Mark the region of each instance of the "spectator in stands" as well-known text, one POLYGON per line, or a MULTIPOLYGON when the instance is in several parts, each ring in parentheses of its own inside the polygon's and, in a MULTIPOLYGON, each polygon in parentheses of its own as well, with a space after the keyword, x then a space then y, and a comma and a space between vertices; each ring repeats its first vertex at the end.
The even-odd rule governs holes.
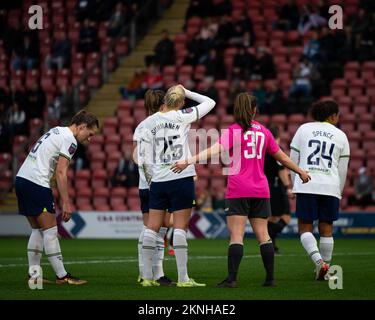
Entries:
POLYGON ((298 30, 300 34, 301 35, 305 35, 309 30, 314 28, 315 29, 327 24, 327 22, 325 18, 321 16, 319 12, 314 8, 310 5, 304 5, 302 9, 302 13, 300 16, 300 18, 298 26, 298 30))
POLYGON ((252 91, 252 95, 256 97, 256 98, 258 109, 260 113, 264 113, 265 110, 264 110, 266 99, 266 92, 263 81, 260 81, 256 83, 255 87, 252 91))
POLYGON ((168 30, 164 29, 162 32, 162 38, 156 45, 154 49, 155 57, 155 62, 160 65, 160 69, 163 70, 164 66, 169 65, 174 65, 175 63, 175 55, 174 42, 169 38, 169 34, 168 30))
MULTIPOLYGON (((202 82, 201 85, 200 95, 201 94, 207 96, 212 99, 218 104, 220 103, 219 96, 218 92, 214 85, 214 79, 211 77, 205 77, 202 82)), ((211 110, 209 114, 215 114, 215 110, 211 110)))
POLYGON ((254 42, 255 38, 255 34, 253 29, 253 25, 251 19, 244 13, 242 13, 239 20, 234 23, 233 33, 232 34, 229 40, 229 44, 236 45, 242 45, 243 41, 243 37, 246 32, 250 32, 250 40, 251 38, 253 42, 252 45, 254 42))
POLYGON ((80 52, 87 54, 89 53, 98 51, 98 39, 97 30, 87 17, 84 21, 84 24, 80 31, 79 37, 78 50, 80 52))
POLYGON ((10 87, 1 88, 0 86, 0 105, 3 105, 5 109, 12 104, 12 93, 9 88, 10 87))
POLYGON ((211 16, 221 16, 229 13, 232 12, 232 1, 230 0, 216 0, 214 1, 201 1, 203 2, 207 2, 209 3, 208 8, 209 6, 209 10, 208 15, 211 16))
POLYGON ((20 108, 17 102, 15 102, 10 110, 9 109, 8 116, 8 123, 11 136, 19 135, 21 134, 25 134, 27 129, 26 126, 26 117, 25 112, 21 109, 20 108))
POLYGON ((274 28, 277 29, 288 31, 289 30, 293 30, 297 29, 298 24, 299 20, 299 10, 295 0, 288 0, 285 4, 280 7, 277 8, 278 19, 274 24, 274 28))
POLYGON ((192 1, 191 1, 189 6, 186 12, 185 19, 186 21, 195 16, 202 17, 207 17, 210 13, 211 7, 209 1, 202 1, 194 0, 192 1))
POLYGON ((195 66, 198 62, 202 54, 202 41, 198 33, 193 39, 187 42, 187 55, 185 59, 184 64, 191 65, 195 66))
MULTIPOLYGON (((12 102, 17 102, 21 109, 26 111, 29 106, 28 105, 28 94, 24 86, 17 87, 17 88, 12 84, 11 84, 9 93, 10 95, 10 100, 8 105, 6 106, 10 106, 14 103, 12 102)), ((27 111, 26 114, 27 116, 27 111)))
POLYGON ((293 96, 302 96, 307 97, 311 95, 312 88, 311 86, 311 82, 310 78, 312 73, 312 66, 310 62, 305 58, 303 58, 301 62, 297 65, 296 66, 293 71, 293 82, 292 86, 290 90, 290 95, 293 96))
POLYGON ((313 32, 311 37, 308 41, 304 47, 303 51, 303 55, 310 61, 313 63, 317 62, 319 59, 319 55, 320 43, 319 41, 317 32, 313 32))
POLYGON ((209 52, 207 59, 203 62, 203 64, 206 68, 206 75, 214 77, 216 79, 223 79, 226 77, 226 73, 222 58, 218 57, 218 51, 212 48, 209 52))
POLYGON ((201 53, 199 58, 198 63, 201 64, 208 58, 210 50, 215 49, 216 45, 216 39, 215 34, 213 30, 209 29, 207 34, 207 38, 203 39, 201 39, 201 53))
POLYGON ((135 99, 142 98, 143 89, 142 88, 142 84, 144 83, 147 73, 141 69, 137 69, 134 74, 134 75, 129 84, 127 87, 120 87, 119 90, 121 95, 123 99, 135 99))
POLYGON ((249 53, 243 46, 239 45, 237 49, 237 53, 234 55, 233 62, 233 71, 232 77, 235 78, 245 80, 249 79, 250 75, 253 71, 256 64, 256 60, 255 56, 249 53))
POLYGON ((32 41, 30 35, 25 34, 23 41, 15 49, 15 56, 12 62, 12 66, 14 70, 18 70, 24 68, 31 69, 35 68, 38 64, 39 60, 39 41, 32 41))
POLYGON ((70 65, 71 51, 71 43, 67 36, 65 32, 61 32, 61 38, 54 43, 52 49, 52 55, 46 57, 46 63, 48 68, 56 68, 56 67, 60 70, 69 66, 70 65))
POLYGON ((115 10, 109 19, 109 23, 107 35, 114 38, 118 36, 120 33, 123 26, 125 22, 125 17, 124 8, 121 2, 117 2, 115 10))
POLYGON ((240 80, 238 79, 234 79, 231 83, 230 85, 228 98, 228 102, 227 113, 233 115, 234 113, 234 103, 235 99, 238 94, 246 91, 246 88, 242 85, 240 80))
POLYGON ((132 159, 132 155, 130 151, 126 151, 124 156, 125 157, 121 159, 112 179, 112 186, 115 187, 121 186, 122 187, 138 187, 138 182, 139 176, 138 169, 136 165, 132 159))
POLYGON ((268 114, 285 113, 286 113, 285 109, 285 99, 283 93, 283 92, 280 88, 276 83, 271 83, 267 89, 266 94, 264 106, 264 113, 268 114))
POLYGON ((318 4, 317 5, 317 9, 319 13, 320 16, 326 19, 326 21, 329 21, 331 14, 329 12, 330 5, 328 1, 329 0, 319 0, 318 4))
POLYGON ((21 44, 23 40, 23 30, 22 32, 20 21, 16 20, 17 21, 14 21, 13 25, 6 28, 6 32, 3 36, 4 47, 6 50, 8 56, 11 56, 13 51, 15 50, 15 48, 21 44))
POLYGON ((374 60, 375 58, 375 13, 372 13, 371 17, 370 18, 370 22, 368 26, 362 33, 361 39, 358 51, 358 60, 363 61, 370 60, 374 60))
POLYGON ((32 118, 38 118, 42 119, 43 118, 44 110, 46 103, 46 98, 45 94, 41 88, 40 89, 39 83, 36 82, 33 86, 32 88, 27 91, 27 108, 25 108, 27 121, 28 120, 32 118))
POLYGON ((358 177, 356 178, 355 185, 355 194, 349 197, 348 202, 351 205, 358 205, 362 207, 364 207, 372 204, 373 202, 373 193, 374 189, 373 186, 373 182, 371 176, 367 174, 367 170, 365 167, 361 167, 358 172, 358 177))
POLYGON ((319 40, 318 40, 320 44, 319 49, 319 55, 324 63, 337 59, 335 48, 335 39, 332 31, 327 27, 323 27, 321 31, 319 40))
POLYGON ((10 152, 12 148, 11 149, 10 136, 8 130, 7 118, 6 117, 6 109, 3 103, 0 102, 0 153, 6 152, 10 152))
POLYGON ((77 0, 75 8, 75 10, 77 21, 81 22, 85 19, 95 20, 97 17, 97 12, 100 1, 96 0, 77 0))
POLYGON ((232 37, 235 31, 234 30, 234 26, 229 17, 227 13, 221 17, 221 19, 219 25, 217 36, 218 44, 222 47, 226 47, 230 38, 232 37))
POLYGON ((361 44, 363 34, 369 26, 370 24, 370 18, 368 14, 363 8, 360 8, 356 14, 349 19, 352 32, 352 38, 351 40, 356 50, 360 47, 360 42, 361 44))
POLYGON ((272 56, 267 52, 265 48, 261 47, 258 47, 257 52, 257 61, 254 68, 254 74, 256 78, 259 78, 263 80, 272 79, 276 77, 276 72, 272 56))
POLYGON ((146 91, 147 89, 158 90, 163 88, 163 78, 160 72, 160 67, 156 64, 150 64, 148 68, 147 73, 144 79, 142 86, 143 90, 146 91))

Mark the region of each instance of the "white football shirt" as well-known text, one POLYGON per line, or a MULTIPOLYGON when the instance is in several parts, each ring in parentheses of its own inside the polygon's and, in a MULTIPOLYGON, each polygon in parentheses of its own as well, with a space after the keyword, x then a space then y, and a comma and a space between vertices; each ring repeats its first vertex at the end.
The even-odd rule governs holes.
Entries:
POLYGON ((50 179, 54 174, 59 156, 67 158, 70 162, 77 148, 77 142, 71 130, 67 127, 55 127, 51 129, 40 138, 33 147, 19 170, 17 176, 24 178, 44 187, 50 188, 50 179))
POLYGON ((299 165, 302 169, 310 171, 311 180, 304 185, 300 179, 295 179, 294 184, 293 192, 334 196, 341 199, 340 179, 346 179, 339 176, 339 163, 341 158, 350 157, 350 149, 347 137, 344 132, 328 122, 310 122, 300 126, 295 135, 290 145, 291 149, 299 153, 299 165))
POLYGON ((133 139, 133 141, 137 143, 137 157, 138 161, 139 181, 139 189, 149 189, 149 186, 146 179, 143 165, 144 163, 144 143, 142 140, 143 120, 136 128, 134 132, 133 139))
POLYGON ((179 179, 196 175, 194 164, 189 165, 185 170, 180 173, 175 173, 170 170, 172 164, 180 160, 188 159, 191 155, 189 148, 188 137, 191 125, 190 124, 198 119, 198 112, 196 107, 186 109, 169 111, 164 113, 158 112, 147 118, 144 122, 143 141, 149 144, 149 146, 146 145, 147 160, 145 160, 152 169, 152 181, 157 182, 167 181, 179 179))

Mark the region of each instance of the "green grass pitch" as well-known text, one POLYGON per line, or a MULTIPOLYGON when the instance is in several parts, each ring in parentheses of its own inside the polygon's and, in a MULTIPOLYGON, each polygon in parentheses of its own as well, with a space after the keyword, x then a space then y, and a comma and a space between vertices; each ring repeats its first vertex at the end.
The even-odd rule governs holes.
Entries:
MULTIPOLYGON (((138 272, 136 240, 60 240, 66 269, 74 275, 90 282, 85 286, 58 286, 54 284, 44 285, 43 290, 30 290, 26 282, 27 270, 26 248, 28 239, 24 238, 1 238, 0 243, 0 299, 125 299, 132 300, 179 299, 240 300, 263 299, 375 299, 375 239, 336 239, 333 264, 340 265, 343 269, 343 290, 330 290, 327 281, 320 282, 314 281, 313 265, 297 239, 279 239, 278 244, 283 253, 275 257, 275 269, 277 288, 265 288, 261 286, 264 278, 264 271, 255 239, 245 239, 245 256, 241 263, 238 281, 239 288, 233 289, 216 289, 215 284, 223 279, 226 273, 226 264, 227 240, 189 240, 189 275, 197 281, 207 283, 207 288, 189 288, 161 287, 143 288, 136 283, 138 272)), ((174 258, 167 255, 164 264, 166 274, 176 280, 176 266, 174 258)), ((54 279, 54 274, 45 257, 42 259, 44 275, 47 279, 54 279)))

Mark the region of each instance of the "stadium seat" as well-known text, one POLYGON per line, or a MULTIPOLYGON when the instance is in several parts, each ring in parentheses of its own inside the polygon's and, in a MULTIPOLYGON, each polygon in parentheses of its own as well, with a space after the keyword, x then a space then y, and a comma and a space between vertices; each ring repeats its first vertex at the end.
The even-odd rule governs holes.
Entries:
POLYGON ((108 155, 106 164, 106 168, 108 172, 109 176, 113 176, 114 173, 119 164, 121 157, 121 153, 119 152, 113 152, 108 155))
POLYGON ((106 170, 96 170, 92 172, 92 177, 91 184, 92 188, 97 189, 95 188, 105 187, 107 186, 109 177, 106 170))
POLYGON ((108 204, 109 192, 108 188, 100 187, 95 187, 94 191, 93 204, 95 209, 101 211, 109 211, 110 209, 108 204))

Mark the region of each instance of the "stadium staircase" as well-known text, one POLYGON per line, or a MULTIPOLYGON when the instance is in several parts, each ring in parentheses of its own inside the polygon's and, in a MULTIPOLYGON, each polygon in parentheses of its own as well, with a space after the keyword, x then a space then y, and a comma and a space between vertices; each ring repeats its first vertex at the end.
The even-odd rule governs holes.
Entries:
POLYGON ((184 23, 185 14, 189 4, 189 0, 176 0, 169 9, 165 11, 162 17, 152 28, 147 34, 136 46, 130 55, 124 58, 117 70, 111 75, 107 84, 103 85, 100 89, 88 104, 87 110, 96 114, 99 118, 101 125, 106 117, 111 117, 115 114, 119 100, 121 99, 119 92, 119 87, 127 84, 132 78, 136 69, 139 68, 146 69, 144 58, 147 55, 152 55, 155 45, 161 38, 161 33, 163 29, 168 29, 172 40, 176 34, 181 32, 184 23))

